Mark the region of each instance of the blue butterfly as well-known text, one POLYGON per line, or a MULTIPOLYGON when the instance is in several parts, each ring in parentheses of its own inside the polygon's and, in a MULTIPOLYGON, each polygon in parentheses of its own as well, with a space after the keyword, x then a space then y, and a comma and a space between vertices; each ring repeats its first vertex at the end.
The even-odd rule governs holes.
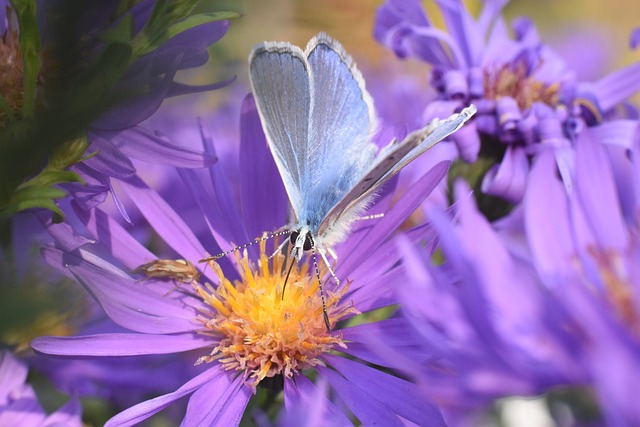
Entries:
MULTIPOLYGON (((291 205, 293 217, 285 229, 292 247, 290 256, 299 262, 303 253, 310 250, 319 253, 334 278, 338 282, 326 256, 327 252, 335 258, 332 247, 346 238, 352 224, 371 202, 377 190, 406 165, 429 148, 461 127, 477 111, 473 105, 446 120, 435 121, 425 128, 412 133, 399 143, 394 142, 378 152, 378 147, 370 141, 378 127, 372 99, 366 90, 363 78, 352 59, 339 43, 324 33, 320 33, 310 40, 305 50, 286 42, 265 42, 255 47, 249 57, 250 80, 261 122, 291 205)), ((329 330, 329 322, 322 295, 325 322, 329 330)))

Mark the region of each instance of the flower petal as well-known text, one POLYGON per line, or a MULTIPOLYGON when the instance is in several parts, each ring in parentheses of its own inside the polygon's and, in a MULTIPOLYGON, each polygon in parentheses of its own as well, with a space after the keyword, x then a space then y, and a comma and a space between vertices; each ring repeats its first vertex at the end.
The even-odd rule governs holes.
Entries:
POLYGON ((575 189, 580 201, 585 216, 588 220, 601 245, 622 251, 626 248, 628 239, 612 170, 607 154, 601 144, 584 133, 576 145, 576 168, 575 189))
POLYGON ((9 396, 12 390, 16 389, 26 382, 28 371, 27 365, 21 362, 7 350, 0 351, 0 405, 6 405, 10 396, 9 396))
POLYGON ((135 126, 120 132, 106 132, 102 133, 103 137, 112 142, 120 151, 128 156, 151 163, 155 163, 182 168, 202 168, 210 166, 217 161, 217 157, 206 153, 175 145, 171 143, 165 138, 154 133, 148 129, 140 126, 135 126))
MULTIPOLYGON (((98 302, 113 321, 122 326, 131 330, 144 333, 176 333, 194 331, 198 327, 193 321, 195 316, 196 299, 188 304, 180 300, 173 299, 169 296, 165 297, 158 293, 151 292, 116 267, 102 260, 103 266, 98 267, 86 261, 80 256, 92 256, 88 254, 78 256, 66 253, 51 247, 46 247, 42 252, 45 259, 52 265, 62 269, 66 267, 76 280, 85 287, 98 302)), ((185 295, 180 295, 180 299, 189 298, 185 295)))
POLYGON ((324 358, 332 367, 352 384, 360 389, 363 393, 372 397, 372 399, 380 401, 385 406, 396 414, 408 420, 421 425, 438 426, 447 426, 437 404, 421 394, 416 386, 410 382, 386 373, 361 363, 337 356, 329 355, 324 358), (370 394, 375 389, 375 397, 370 394))
POLYGON ((250 94, 243 102, 241 116, 240 164, 243 171, 240 175, 241 203, 243 219, 248 234, 254 238, 259 237, 264 231, 273 231, 286 224, 288 200, 283 184, 272 156, 269 150, 253 98, 250 94))
POLYGON ((327 384, 321 377, 316 380, 320 383, 316 384, 303 375, 298 375, 293 378, 285 378, 284 383, 284 402, 286 412, 284 422, 281 421, 278 425, 282 427, 319 427, 328 425, 333 426, 354 426, 341 410, 336 407, 336 405, 327 398, 327 384))
POLYGON ((92 335, 63 337, 41 337, 34 339, 31 343, 32 348, 38 352, 49 355, 62 356, 100 357, 123 356, 136 356, 154 354, 165 354, 182 352, 205 347, 211 345, 211 340, 195 333, 167 335, 162 335, 127 333, 109 333, 92 335))
POLYGON ((481 188, 484 193, 500 197, 510 202, 515 204, 519 203, 524 195, 529 169, 529 164, 525 151, 520 147, 509 145, 501 163, 491 168, 485 175, 482 182, 481 188))
POLYGON ((548 151, 538 156, 533 166, 524 200, 526 230, 528 239, 538 272, 544 281, 553 285, 559 285, 567 275, 572 275, 571 269, 567 262, 574 255, 573 240, 568 222, 569 213, 566 192, 556 176, 556 163, 552 152, 548 151))
POLYGON ((402 197, 367 234, 363 236, 357 244, 359 250, 348 253, 341 261, 338 265, 335 273, 339 276, 355 269, 358 264, 368 257, 370 253, 375 252, 375 248, 391 234, 402 222, 408 218, 411 214, 437 186, 448 170, 449 162, 444 161, 438 164, 423 175, 402 197))
POLYGON ((120 181, 122 187, 160 237, 186 260, 197 260, 203 257, 206 251, 190 228, 184 221, 167 203, 164 199, 137 177, 124 181, 120 181))
POLYGON ((146 401, 131 407, 108 420, 104 427, 123 427, 136 425, 167 407, 175 401, 192 393, 209 382, 218 380, 221 377, 228 377, 228 373, 222 370, 219 364, 215 364, 210 368, 190 380, 174 392, 146 401))
POLYGON ((239 425, 248 402, 252 394, 250 387, 244 385, 242 375, 234 377, 230 371, 213 380, 208 382, 194 392, 190 399, 182 425, 233 426, 239 425))

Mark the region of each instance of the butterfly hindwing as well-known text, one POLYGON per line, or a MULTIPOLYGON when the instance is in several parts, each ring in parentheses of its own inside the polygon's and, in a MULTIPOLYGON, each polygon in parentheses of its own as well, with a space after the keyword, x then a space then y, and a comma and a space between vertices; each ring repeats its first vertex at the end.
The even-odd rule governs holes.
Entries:
POLYGON ((368 197, 395 175, 405 166, 434 145, 460 128, 476 111, 476 107, 472 105, 458 114, 454 114, 450 118, 434 122, 422 129, 413 132, 406 137, 401 143, 393 145, 381 152, 379 157, 371 168, 362 178, 331 210, 322 222, 319 228, 319 235, 325 230, 331 228, 343 217, 350 217, 349 212, 360 205, 368 197))

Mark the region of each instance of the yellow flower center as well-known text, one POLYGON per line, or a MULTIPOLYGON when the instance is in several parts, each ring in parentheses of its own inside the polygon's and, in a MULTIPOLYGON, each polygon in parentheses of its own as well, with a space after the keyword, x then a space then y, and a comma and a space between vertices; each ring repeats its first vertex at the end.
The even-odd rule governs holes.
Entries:
POLYGON ((505 65, 496 69, 486 69, 484 72, 484 83, 485 97, 491 99, 497 99, 508 96, 514 99, 521 110, 529 109, 535 102, 541 102, 550 106, 556 106, 559 102, 558 89, 559 91, 559 84, 546 84, 536 80, 530 76, 524 64, 518 64, 514 67, 513 65, 505 65))
MULTIPOLYGON (((327 333, 323 317, 321 300, 315 270, 312 274, 307 263, 296 264, 295 260, 283 296, 283 287, 287 270, 291 259, 279 253, 270 260, 265 251, 265 245, 262 241, 256 269, 245 255, 237 258, 242 279, 231 284, 215 261, 210 263, 221 284, 216 288, 208 284, 203 285, 193 284, 195 290, 211 309, 201 313, 197 318, 204 326, 202 333, 220 338, 220 342, 208 356, 201 357, 196 364, 218 360, 225 369, 243 371, 246 383, 255 389, 262 379, 280 374, 290 377, 304 369, 317 365, 321 354, 331 351, 335 346, 346 348, 340 333, 327 333)), ((326 305, 329 318, 332 325, 347 315, 358 313, 351 304, 340 304, 340 300, 346 291, 344 287, 336 292, 327 292, 326 305)))

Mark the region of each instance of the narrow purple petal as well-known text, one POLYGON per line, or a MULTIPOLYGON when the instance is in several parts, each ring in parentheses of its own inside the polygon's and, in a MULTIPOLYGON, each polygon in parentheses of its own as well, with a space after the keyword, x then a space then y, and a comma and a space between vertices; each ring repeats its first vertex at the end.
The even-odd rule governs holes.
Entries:
POLYGON ((640 123, 636 120, 612 120, 614 121, 605 122, 597 126, 590 127, 584 131, 596 141, 598 141, 603 144, 620 146, 627 149, 632 149, 635 138, 640 130, 640 123))
POLYGON ((210 426, 218 425, 223 426, 238 426, 242 417, 247 404, 252 394, 251 389, 243 383, 242 376, 233 377, 233 373, 227 371, 226 375, 221 375, 217 378, 205 384, 194 393, 189 400, 186 415, 182 422, 183 426, 205 425, 210 426))
POLYGON ((303 375, 297 375, 293 379, 285 378, 284 385, 284 401, 286 412, 284 423, 278 424, 282 427, 319 427, 328 425, 333 426, 347 426, 351 427, 353 425, 341 410, 332 402, 327 397, 327 383, 321 377, 317 379, 318 384, 314 384, 313 382, 303 375))
POLYGON ((607 111, 631 97, 640 90, 640 81, 637 77, 640 73, 640 61, 613 72, 596 82, 593 87, 600 105, 603 111, 607 111))
POLYGON ((178 297, 164 296, 157 291, 152 292, 116 267, 103 260, 100 268, 79 257, 82 256, 89 257, 93 254, 85 253, 78 256, 64 253, 57 249, 49 247, 42 250, 44 258, 53 265, 67 267, 77 281, 86 288, 98 302, 113 321, 122 326, 131 330, 144 333, 173 333, 188 332, 196 330, 197 326, 193 321, 195 317, 195 309, 175 297, 185 300, 194 305, 185 294, 178 297))
MULTIPOLYGON (((382 403, 336 372, 331 369, 323 367, 318 367, 318 373, 326 379, 335 390, 340 398, 363 425, 371 425, 394 426, 401 427, 405 425, 397 416, 382 403)), ((375 390, 377 392, 383 390, 375 390)))
POLYGON ((345 272, 351 271, 367 257, 385 239, 405 220, 406 220, 433 190, 444 176, 448 170, 449 162, 442 162, 435 166, 422 176, 385 215, 371 230, 368 234, 363 237, 358 244, 358 251, 354 251, 346 255, 344 260, 339 263, 336 272, 339 276, 345 272))
POLYGON ((607 248, 613 248, 621 251, 626 248, 628 239, 621 208, 616 189, 614 177, 608 157, 601 144, 585 135, 577 142, 576 155, 576 179, 575 188, 585 214, 600 244, 607 248))
POLYGON ((88 152, 97 152, 97 154, 84 161, 85 165, 101 173, 118 178, 124 178, 129 177, 137 171, 128 157, 123 153, 113 144, 109 141, 97 135, 90 135, 91 144, 88 149, 88 152))
POLYGON ((560 284, 565 276, 572 273, 567 262, 575 252, 572 243, 571 228, 567 222, 569 217, 568 205, 565 191, 556 176, 556 166, 553 153, 547 151, 538 156, 533 166, 524 200, 525 214, 525 221, 528 239, 538 272, 547 283, 560 284))
POLYGON ((172 55, 172 63, 165 68, 164 76, 160 78, 151 74, 154 60, 150 59, 150 63, 139 68, 131 68, 124 79, 120 81, 116 89, 124 93, 135 93, 135 89, 143 87, 149 90, 142 95, 133 96, 103 112, 100 117, 91 124, 94 132, 123 130, 134 126, 150 117, 160 106, 167 96, 182 57, 182 53, 178 56, 172 55), (129 77, 132 71, 138 71, 135 75, 129 77))
POLYGON ((361 363, 335 356, 329 355, 324 357, 331 366, 355 387, 359 388, 365 395, 370 395, 372 400, 378 400, 390 410, 402 417, 417 424, 433 426, 447 426, 436 403, 420 393, 416 385, 361 363), (369 393, 375 389, 374 397, 369 393))
POLYGON ((12 396, 7 406, 0 409, 0 425, 5 426, 41 426, 45 418, 45 413, 32 387, 28 384, 24 384, 16 389, 12 390, 12 396))
POLYGON ((105 427, 123 427, 136 425, 167 407, 177 400, 186 396, 192 393, 210 381, 215 381, 219 376, 227 377, 229 374, 221 369, 220 364, 215 364, 205 371, 192 379, 186 383, 176 391, 141 403, 131 407, 111 418, 105 425, 105 427))
POLYGON ((522 147, 509 145, 501 163, 491 168, 485 175, 483 179, 481 188, 484 193, 500 197, 512 203, 516 204, 520 202, 523 198, 528 176, 529 166, 527 155, 522 147))
POLYGON ((165 354, 182 352, 213 345, 211 339, 195 333, 167 335, 140 334, 130 333, 115 333, 111 334, 102 334, 66 337, 39 337, 31 342, 32 348, 40 353, 59 356, 94 357, 127 356, 134 356, 154 354, 165 354))
POLYGON ((41 221, 48 233, 56 240, 57 244, 67 251, 72 252, 85 245, 95 243, 95 240, 89 238, 81 235, 69 224, 65 222, 54 224, 52 221, 51 215, 43 213, 38 213, 38 217, 41 221))
POLYGON ((133 158, 139 159, 151 163, 157 163, 182 168, 202 168, 210 166, 217 161, 216 157, 206 153, 174 145, 165 138, 156 134, 150 130, 139 126, 134 127, 118 132, 104 132, 102 135, 120 149, 121 152, 133 158))
MULTIPOLYGON (((413 329, 405 320, 399 319, 389 319, 387 320, 345 328, 340 330, 340 332, 347 343, 347 348, 344 352, 367 362, 382 366, 389 366, 389 359, 384 358, 378 350, 373 344, 384 343, 384 347, 390 347, 410 358, 414 363, 418 363, 422 362, 430 356, 424 352, 424 347, 417 347, 415 344, 419 338, 415 336, 413 329)), ((420 294, 419 303, 424 303, 424 295, 420 294)))
POLYGON ((132 270, 141 265, 157 257, 140 243, 134 237, 109 215, 97 208, 89 211, 80 210, 74 206, 75 213, 95 239, 102 245, 112 254, 125 265, 132 270))
POLYGON ((226 80, 220 82, 203 85, 189 85, 176 82, 173 82, 168 92, 167 96, 170 97, 180 96, 188 94, 192 94, 219 89, 227 86, 235 82, 238 76, 234 76, 226 80))
POLYGON ((7 404, 12 390, 16 389, 26 382, 28 371, 26 364, 22 363, 7 350, 0 351, 0 406, 7 404))
POLYGON ((440 8, 447 27, 448 32, 453 35, 464 56, 464 62, 461 64, 466 68, 479 64, 484 45, 485 35, 481 33, 481 29, 473 19, 462 2, 441 1, 435 0, 440 8))
POLYGON ((201 244, 188 225, 183 220, 167 203, 162 197, 149 187, 138 177, 120 182, 123 189, 127 194, 157 233, 166 243, 180 254, 184 259, 191 260, 197 260, 203 257, 207 253, 205 248, 201 244))
POLYGON ((288 200, 283 184, 272 156, 269 150, 253 98, 250 94, 245 99, 242 106, 241 119, 240 163, 242 171, 240 175, 241 201, 243 220, 249 236, 258 237, 265 231, 274 231, 286 223, 288 200))

